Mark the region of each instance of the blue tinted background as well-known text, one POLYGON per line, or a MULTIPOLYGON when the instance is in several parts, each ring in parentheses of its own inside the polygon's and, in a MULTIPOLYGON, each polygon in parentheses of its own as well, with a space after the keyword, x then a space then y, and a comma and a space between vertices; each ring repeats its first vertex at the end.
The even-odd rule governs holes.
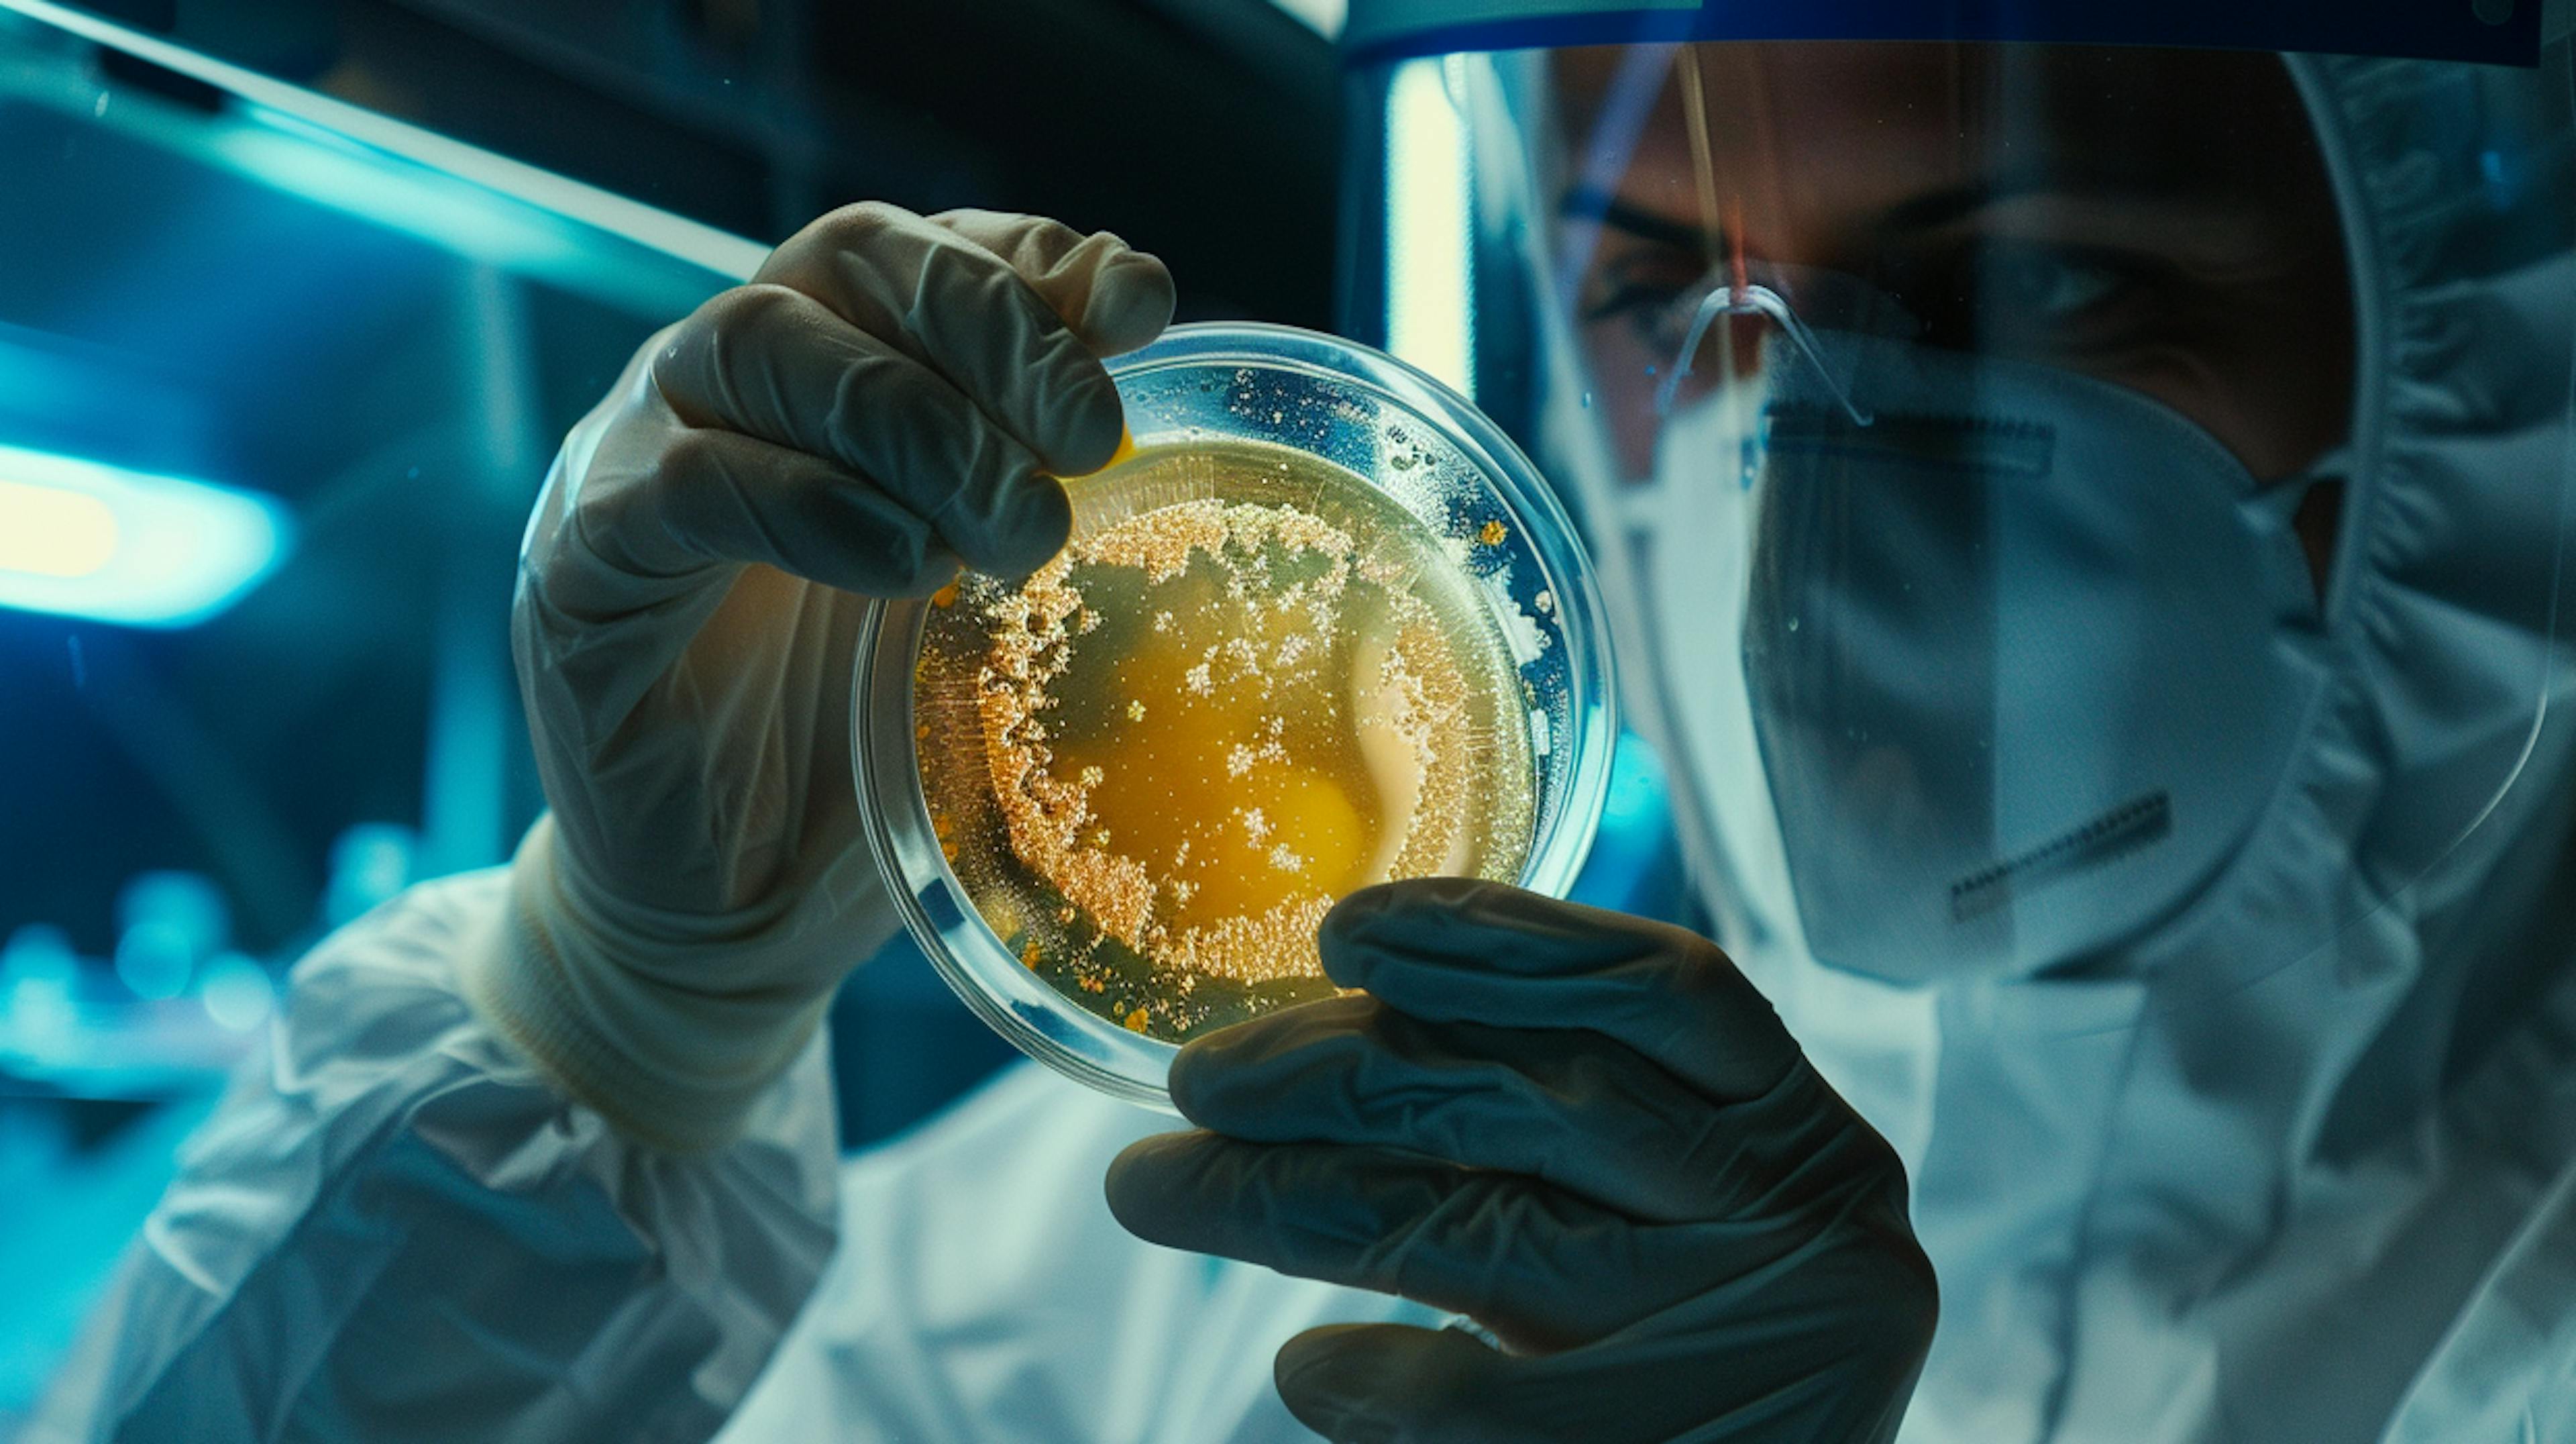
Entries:
MULTIPOLYGON (((499 862, 541 802, 522 738, 504 631, 517 536, 557 437, 600 394, 637 342, 730 277, 463 169, 403 159, 303 119, 107 62, 90 48, 0 15, 0 196, 24 198, 0 225, 0 443, 199 479, 277 499, 295 521, 296 542, 275 573, 217 617, 165 632, 0 609, 0 1282, 0 1437, 40 1386, 227 1075, 262 1047, 261 1009, 286 966, 317 937, 417 880, 499 862)), ((845 1138, 854 1147, 901 1131, 1014 1055, 950 996, 906 940, 855 975, 831 1013, 845 1138)), ((1681 891, 1652 758, 1627 747, 1582 899, 1672 915, 1681 891)))

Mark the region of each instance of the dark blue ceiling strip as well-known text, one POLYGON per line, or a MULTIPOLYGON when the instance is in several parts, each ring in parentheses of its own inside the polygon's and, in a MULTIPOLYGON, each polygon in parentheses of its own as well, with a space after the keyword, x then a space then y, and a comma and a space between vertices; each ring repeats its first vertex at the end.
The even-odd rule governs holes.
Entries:
POLYGON ((1346 55, 1355 64, 1425 55, 1666 40, 1897 40, 2142 45, 2334 53, 2530 66, 2538 62, 2542 0, 2159 0, 2150 6, 2111 0, 1705 0, 1694 10, 1617 10, 1405 28, 1400 4, 1355 2, 1346 55))

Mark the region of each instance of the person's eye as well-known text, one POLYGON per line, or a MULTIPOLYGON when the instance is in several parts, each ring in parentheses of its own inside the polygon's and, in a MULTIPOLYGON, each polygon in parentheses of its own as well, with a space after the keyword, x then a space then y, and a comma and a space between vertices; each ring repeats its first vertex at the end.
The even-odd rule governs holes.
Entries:
POLYGON ((1703 287, 1664 280, 1627 279, 1618 283, 1585 310, 1584 319, 1589 323, 1614 322, 1622 324, 1649 352, 1668 353, 1678 345, 1703 287))
POLYGON ((2077 321, 2130 295, 2137 278, 2113 260, 2084 252, 2027 246, 2009 246, 1994 248, 1983 257, 1980 269, 1989 308, 2005 308, 2022 316, 2054 323, 2077 321))
POLYGON ((1687 288, 1677 285, 1626 280, 1615 283, 1587 306, 1583 318, 1587 323, 1621 319, 1635 322, 1649 322, 1676 306, 1687 288))
POLYGON ((1683 326, 1707 284, 1705 267, 1697 258, 1655 250, 1618 258, 1603 266, 1595 275, 1581 318, 1587 323, 1618 321, 1634 332, 1638 340, 1653 349, 1678 344, 1677 314, 1683 326))

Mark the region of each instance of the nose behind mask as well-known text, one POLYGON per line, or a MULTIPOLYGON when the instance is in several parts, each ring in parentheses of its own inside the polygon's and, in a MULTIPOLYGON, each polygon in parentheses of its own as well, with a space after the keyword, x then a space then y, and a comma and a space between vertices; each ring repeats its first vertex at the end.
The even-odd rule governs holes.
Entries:
POLYGON ((2213 437, 2150 398, 2068 372, 1826 331, 1811 365, 1774 357, 1768 397, 1749 408, 1737 388, 1695 401, 1663 430, 1654 482, 1633 500, 1667 553, 1653 568, 1659 650, 1704 785, 1737 795, 1716 809, 1720 831, 1769 824, 1772 837, 1727 841, 1773 855, 1809 952, 1825 964, 1905 983, 1971 972, 2033 972, 2125 947, 2180 917, 2238 853, 2281 779, 2322 673, 2314 587, 2289 522, 2304 484, 2259 485, 2213 437), (1874 419, 1857 426, 1840 391, 1874 419))

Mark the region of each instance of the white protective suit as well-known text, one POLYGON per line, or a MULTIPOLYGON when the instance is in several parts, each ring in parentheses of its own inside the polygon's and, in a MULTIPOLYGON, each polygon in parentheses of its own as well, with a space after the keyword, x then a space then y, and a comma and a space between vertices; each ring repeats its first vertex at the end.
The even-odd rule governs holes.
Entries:
POLYGON ((1254 1441, 1307 1439, 1271 1386, 1271 1357, 1293 1332, 1332 1320, 1438 1323, 1431 1310, 1138 1243, 1109 1218, 1100 1178, 1121 1146, 1174 1122, 1017 1064, 915 1135, 845 1162, 836 1156, 829 1084, 819 1041, 762 1104, 743 1139, 714 1156, 681 1160, 635 1148, 557 1091, 478 1022, 455 985, 454 958, 498 916, 506 879, 490 872, 420 886, 335 935, 302 963, 269 1068, 247 1075, 201 1137, 29 1433, 28 1439, 619 1440, 775 1439, 1254 1441))
MULTIPOLYGON (((2329 694, 2223 903, 2235 915, 2151 963, 2078 979, 1973 981, 1906 990, 1778 956, 1743 959, 1822 1070, 1905 1154, 1920 1233, 1943 1278, 1942 1328, 1903 1437, 1912 1440, 2576 1440, 2576 782, 2564 696, 2534 736, 2526 684, 2555 642, 2519 617, 2481 614, 2467 579, 2549 561, 2561 488, 2576 288, 2568 254, 2495 268, 2487 174, 2375 103, 2429 73, 2401 62, 2347 61, 2308 72, 2351 224, 2368 228, 2356 475, 2341 580, 2360 619, 2329 694), (2417 871, 2405 818, 2438 803, 2450 767, 2530 747, 2522 780, 2478 829, 2406 890, 2380 898, 2373 879, 2417 871), (2233 968, 2227 940, 2319 914, 2360 917, 2328 947, 2264 969, 2233 968)), ((489 874, 423 886, 341 933, 301 964, 268 1067, 246 1074, 185 1163, 36 1422, 32 1439, 781 1439, 1222 1441, 1302 1438, 1271 1391, 1271 1355, 1287 1336, 1321 1320, 1430 1320, 1421 1308, 1139 1245, 1111 1224, 1099 1179, 1119 1146, 1167 1123, 1020 1066, 906 1141, 839 1161, 819 1047, 774 1087, 741 1140, 714 1156, 678 1161, 628 1145, 480 1026, 459 995, 454 962, 501 914, 502 881, 489 874)), ((1666 743, 1686 750, 1687 718, 1664 717, 1666 743)))
POLYGON ((2576 1440, 2576 862, 2576 738, 2565 649, 2521 601, 2482 611, 2480 579, 2541 597, 2562 515, 2576 262, 2563 248, 2500 265, 2501 236, 2535 225, 2565 245, 2571 156, 2553 152, 2516 193, 2414 118, 2437 112, 2460 70, 2392 60, 2295 59, 2357 247, 2359 381, 2338 578, 2344 644, 2284 780, 2232 870, 2184 925, 2083 976, 1896 988, 1777 952, 1738 958, 1827 1076, 1907 1159, 1918 1233, 1942 1280, 1941 1325, 1904 1440, 2576 1440), (2480 826, 2438 860, 2430 818, 2462 817, 2462 778, 2492 778, 2527 747, 2522 776, 2480 826), (2330 944, 2288 956, 2245 940, 2332 932, 2330 944), (2535 732, 2531 679, 2552 689, 2535 732))

